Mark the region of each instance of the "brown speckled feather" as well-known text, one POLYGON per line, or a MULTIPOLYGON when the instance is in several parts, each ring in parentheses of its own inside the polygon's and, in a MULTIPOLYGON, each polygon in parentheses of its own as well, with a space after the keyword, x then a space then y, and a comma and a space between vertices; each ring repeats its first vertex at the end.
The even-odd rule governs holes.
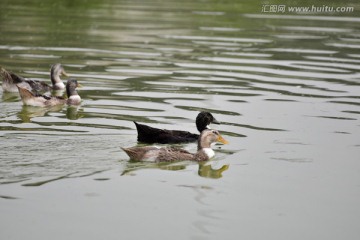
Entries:
POLYGON ((141 161, 167 162, 188 160, 191 161, 206 161, 210 159, 215 154, 211 148, 210 144, 217 141, 225 144, 228 142, 222 138, 218 131, 214 130, 207 129, 202 132, 198 141, 198 151, 194 154, 191 153, 183 149, 172 147, 165 147, 161 148, 150 146, 140 147, 122 148, 132 160, 141 161))
POLYGON ((66 99, 65 99, 61 97, 50 97, 45 95, 35 94, 30 91, 27 89, 22 87, 18 87, 19 93, 23 102, 24 105, 41 106, 52 106, 64 104, 66 103, 66 99))
POLYGON ((66 73, 63 67, 59 64, 54 64, 51 68, 51 77, 52 85, 48 85, 48 84, 42 81, 36 80, 26 79, 12 72, 8 72, 8 71, 1 67, 0 68, 0 72, 2 76, 3 80, 2 87, 4 91, 11 92, 17 92, 17 84, 22 83, 26 83, 29 90, 35 93, 44 93, 53 90, 60 90, 64 88, 64 84, 60 78, 60 76, 65 75, 66 77, 66 73))

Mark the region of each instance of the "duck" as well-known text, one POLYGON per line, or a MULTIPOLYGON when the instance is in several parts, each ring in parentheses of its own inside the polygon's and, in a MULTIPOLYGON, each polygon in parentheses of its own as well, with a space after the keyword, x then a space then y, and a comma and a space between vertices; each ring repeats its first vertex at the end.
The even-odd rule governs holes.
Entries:
MULTIPOLYGON (((156 128, 152 127, 142 124, 140 124, 135 121, 134 122, 138 133, 137 138, 138 142, 149 143, 158 143, 162 144, 175 143, 184 143, 195 142, 199 139, 199 134, 194 134, 187 131, 175 130, 169 130, 156 128)), ((208 129, 211 123, 217 124, 221 124, 213 116, 210 112, 202 111, 197 115, 196 120, 196 124, 197 128, 200 133, 205 129, 208 129)))
POLYGON ((52 65, 50 71, 50 78, 53 85, 49 85, 45 82, 36 80, 26 79, 12 72, 8 72, 3 68, 1 68, 1 72, 3 79, 2 87, 4 92, 17 92, 18 90, 16 85, 20 83, 25 83, 30 86, 27 88, 34 92, 47 92, 53 90, 61 90, 65 89, 65 85, 61 79, 61 76, 68 76, 63 67, 60 63, 55 63, 57 64, 52 65))
POLYGON ((20 83, 16 85, 18 88, 19 93, 21 98, 24 105, 32 106, 45 107, 65 104, 72 105, 79 105, 81 102, 81 98, 78 93, 77 94, 76 88, 80 86, 77 81, 73 79, 69 79, 66 84, 66 91, 68 98, 66 99, 62 97, 42 95, 37 93, 33 93, 32 91, 28 89, 28 86, 24 83, 20 83))
POLYGON ((202 131, 198 140, 198 147, 196 153, 191 153, 183 149, 172 147, 162 147, 160 148, 156 146, 146 146, 138 147, 122 148, 123 151, 129 156, 131 160, 136 161, 149 161, 162 162, 185 161, 190 161, 203 162, 208 160, 215 156, 215 153, 211 147, 211 143, 219 142, 224 144, 228 144, 228 141, 223 138, 217 130, 206 129, 202 131))

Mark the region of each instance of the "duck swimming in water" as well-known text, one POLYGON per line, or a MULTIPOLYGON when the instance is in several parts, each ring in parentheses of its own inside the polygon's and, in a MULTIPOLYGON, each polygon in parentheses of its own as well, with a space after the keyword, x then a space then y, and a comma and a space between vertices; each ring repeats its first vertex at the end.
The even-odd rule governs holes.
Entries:
POLYGON ((140 161, 168 162, 185 160, 196 161, 201 162, 206 161, 215 156, 215 152, 212 150, 211 145, 212 143, 219 142, 224 144, 228 143, 220 134, 217 130, 205 129, 200 135, 198 142, 198 149, 196 153, 191 153, 185 150, 172 147, 168 147, 160 148, 153 146, 122 148, 130 158, 131 160, 140 161))
MULTIPOLYGON (((137 138, 139 142, 150 143, 159 143, 163 144, 170 143, 179 143, 196 142, 200 136, 198 134, 194 134, 187 131, 175 130, 170 130, 155 128, 142 124, 140 124, 134 121, 137 129, 138 134, 137 138)), ((211 113, 203 111, 199 113, 196 119, 196 125, 199 132, 201 132, 205 129, 209 128, 210 123, 220 124, 213 116, 211 113)))
POLYGON ((31 92, 27 87, 28 87, 25 83, 21 83, 17 84, 18 90, 24 105, 36 106, 43 107, 59 105, 63 104, 74 105, 79 105, 81 102, 81 98, 78 94, 76 90, 76 89, 79 85, 77 81, 72 79, 73 80, 68 80, 66 86, 66 92, 68 97, 67 99, 60 97, 43 95, 31 92))
POLYGON ((18 92, 16 85, 20 83, 24 83, 28 85, 27 89, 31 89, 31 91, 36 92, 45 92, 53 90, 61 90, 66 88, 60 77, 63 76, 68 76, 65 71, 63 67, 60 63, 52 65, 50 72, 50 77, 52 84, 51 86, 44 82, 36 80, 26 79, 14 73, 9 72, 2 68, 0 68, 1 76, 2 74, 3 80, 2 87, 4 91, 9 92, 18 92))

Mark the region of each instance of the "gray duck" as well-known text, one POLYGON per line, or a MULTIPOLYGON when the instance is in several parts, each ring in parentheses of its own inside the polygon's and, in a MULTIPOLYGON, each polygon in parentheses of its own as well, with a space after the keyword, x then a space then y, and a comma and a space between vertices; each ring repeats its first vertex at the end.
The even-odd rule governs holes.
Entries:
POLYGON ((67 81, 66 87, 66 91, 68 98, 66 99, 62 97, 54 96, 49 96, 43 95, 36 93, 31 92, 27 87, 26 83, 20 83, 16 85, 18 88, 19 93, 21 98, 24 105, 43 107, 59 105, 65 104, 72 105, 79 105, 81 102, 81 98, 78 93, 77 94, 76 88, 80 86, 76 80, 71 79, 67 81))
POLYGON ((4 69, 0 67, 0 71, 3 78, 2 87, 4 92, 17 92, 18 90, 16 85, 20 83, 24 83, 28 85, 27 89, 28 89, 34 92, 45 92, 53 90, 61 90, 65 89, 65 85, 61 79, 61 76, 68 76, 63 67, 59 62, 51 66, 50 73, 50 78, 53 85, 49 85, 45 82, 36 80, 26 79, 12 72, 9 72, 4 69))

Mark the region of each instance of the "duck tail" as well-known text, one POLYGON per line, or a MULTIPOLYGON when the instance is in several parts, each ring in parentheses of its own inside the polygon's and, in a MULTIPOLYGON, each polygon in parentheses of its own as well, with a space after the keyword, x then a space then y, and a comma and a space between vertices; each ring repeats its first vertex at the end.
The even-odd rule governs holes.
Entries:
POLYGON ((19 93, 22 100, 24 104, 29 101, 29 100, 34 98, 36 97, 32 92, 28 90, 26 86, 24 86, 21 84, 17 84, 16 86, 18 87, 19 93))
POLYGON ((26 80, 22 77, 12 72, 8 71, 1 66, 0 67, 0 73, 2 77, 4 82, 6 82, 10 84, 17 84, 25 81, 26 80))
POLYGON ((133 121, 137 129, 137 131, 139 131, 140 125, 141 124, 139 124, 135 121, 133 121))
POLYGON ((121 149, 131 158, 129 159, 134 159, 135 158, 136 152, 134 152, 132 148, 125 148, 121 147, 121 149))
POLYGON ((155 141, 149 141, 149 139, 151 139, 153 140, 158 137, 158 135, 163 131, 160 129, 155 128, 142 124, 140 124, 134 121, 134 123, 136 126, 137 131, 138 135, 137 140, 140 142, 144 142, 151 143, 155 141))
POLYGON ((145 125, 140 124, 135 121, 133 121, 136 127, 138 136, 138 141, 139 141, 143 140, 143 136, 146 135, 146 130, 145 132, 144 127, 145 125))
POLYGON ((0 66, 0 73, 3 79, 3 82, 10 83, 8 84, 13 84, 14 82, 11 76, 10 72, 7 71, 7 70, 0 66))

